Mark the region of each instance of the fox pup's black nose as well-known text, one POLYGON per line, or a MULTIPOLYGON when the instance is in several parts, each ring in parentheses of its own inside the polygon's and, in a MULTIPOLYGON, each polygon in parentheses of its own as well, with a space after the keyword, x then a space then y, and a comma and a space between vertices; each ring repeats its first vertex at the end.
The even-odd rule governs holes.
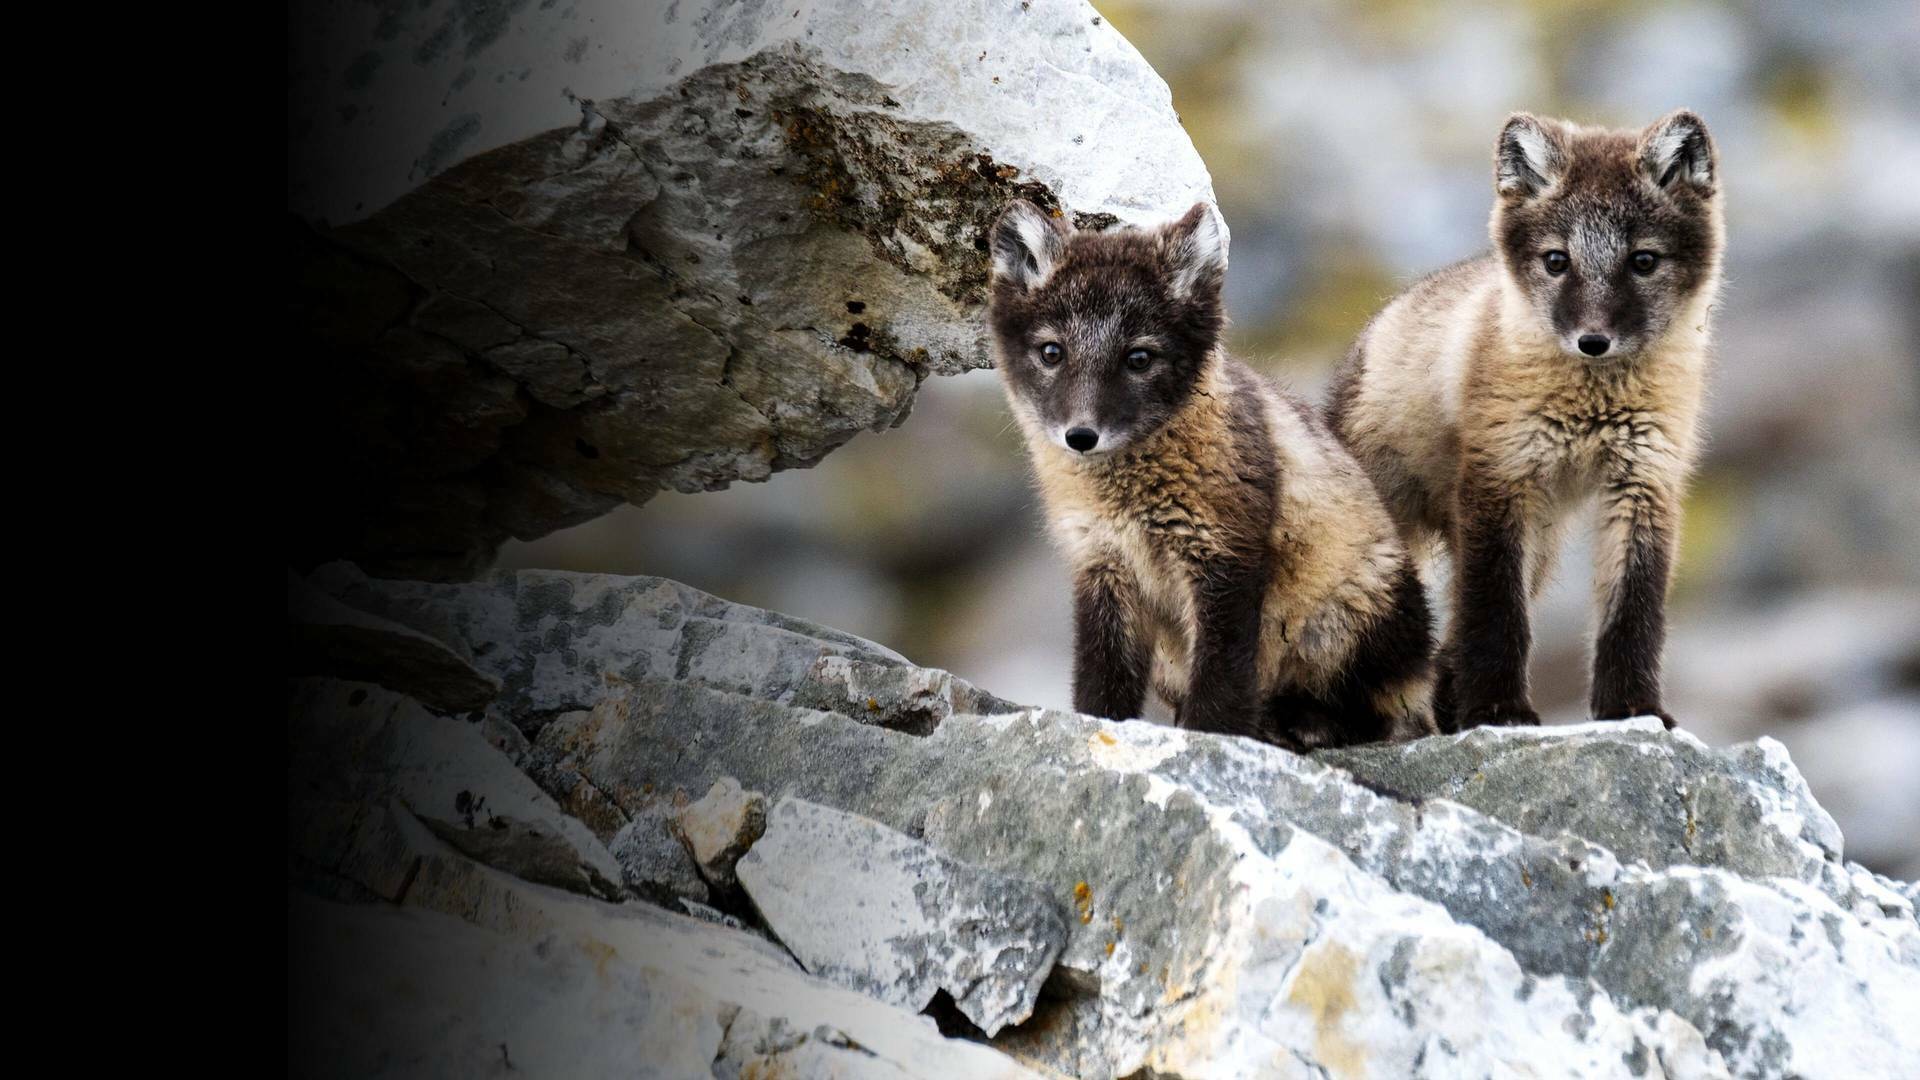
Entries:
POLYGON ((1577 344, 1580 351, 1589 356, 1597 357, 1606 353, 1610 347, 1611 342, 1607 336, 1596 334, 1585 334, 1579 338, 1577 344))
POLYGON ((1065 440, 1070 449, 1080 453, 1085 453, 1093 449, 1099 441, 1099 436, 1094 430, 1084 427, 1077 427, 1066 431, 1065 440))

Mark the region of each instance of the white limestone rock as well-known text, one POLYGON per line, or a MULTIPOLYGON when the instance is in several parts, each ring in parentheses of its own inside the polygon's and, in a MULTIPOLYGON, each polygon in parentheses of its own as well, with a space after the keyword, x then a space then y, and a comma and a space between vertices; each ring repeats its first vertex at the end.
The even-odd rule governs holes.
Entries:
POLYGON ((289 899, 289 965, 297 973, 289 1009, 289 1066, 294 1075, 672 1077, 840 1076, 870 1080, 957 1078, 1021 1080, 1035 1075, 987 1046, 942 1038, 930 1020, 808 976, 776 949, 749 934, 636 903, 614 905, 543 887, 477 865, 442 846, 403 813, 401 830, 420 869, 403 905, 334 903, 296 894, 289 899))
POLYGON ((990 1037, 1030 1016, 1042 984, 1067 939, 1066 921, 1054 899, 1035 886, 944 857, 925 844, 864 817, 789 798, 775 806, 766 833, 737 865, 739 880, 769 928, 811 973, 917 1012, 925 1010, 938 990, 946 990, 959 1011, 990 1037))

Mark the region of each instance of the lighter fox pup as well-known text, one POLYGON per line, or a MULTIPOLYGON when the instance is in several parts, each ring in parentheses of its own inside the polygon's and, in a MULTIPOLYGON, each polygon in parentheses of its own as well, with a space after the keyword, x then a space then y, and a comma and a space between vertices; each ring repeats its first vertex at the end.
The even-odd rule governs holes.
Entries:
POLYGON ((1162 228, 1086 232, 1026 202, 1015 202, 992 225, 989 312, 996 359, 1013 415, 1024 433, 1051 533, 1073 569, 1075 609, 1073 699, 1076 710, 1108 718, 1138 717, 1150 688, 1171 704, 1182 727, 1251 736, 1299 749, 1430 733, 1431 626, 1421 583, 1395 525, 1361 469, 1306 405, 1269 384, 1221 348, 1226 240, 1216 214, 1204 203, 1162 228))
POLYGON ((1589 707, 1598 720, 1666 713, 1660 684, 1665 602, 1677 541, 1682 493, 1699 448, 1702 395, 1724 243, 1718 161, 1705 123, 1682 109, 1637 132, 1593 129, 1517 113, 1496 140, 1491 253, 1436 272, 1395 298, 1361 333, 1331 389, 1327 420, 1371 475, 1405 538, 1418 552, 1436 540, 1451 554, 1453 594, 1435 698, 1437 720, 1447 732, 1487 724, 1538 724, 1528 690, 1529 603, 1550 571, 1564 523, 1584 504, 1598 504, 1595 640, 1589 707))

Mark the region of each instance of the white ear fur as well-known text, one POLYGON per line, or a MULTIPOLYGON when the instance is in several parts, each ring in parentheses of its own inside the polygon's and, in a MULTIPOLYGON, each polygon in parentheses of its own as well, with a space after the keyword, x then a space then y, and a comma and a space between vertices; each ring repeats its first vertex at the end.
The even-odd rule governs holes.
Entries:
POLYGON ((1551 187, 1557 180, 1564 163, 1564 153, 1558 140, 1537 117, 1524 113, 1514 113, 1502 129, 1496 150, 1496 188, 1502 194, 1529 198, 1551 187))
POLYGON ((991 273, 994 281, 1007 281, 1026 289, 1036 288, 1050 277, 1064 252, 1066 230, 1033 204, 1022 199, 1009 204, 990 228, 991 273))
POLYGON ((1657 186, 1671 190, 1676 184, 1686 184, 1698 189, 1711 190, 1714 182, 1714 153, 1711 138, 1703 121, 1689 110, 1676 110, 1649 127, 1642 135, 1640 154, 1642 165, 1648 177, 1657 186))
POLYGON ((1182 218, 1167 226, 1164 240, 1166 259, 1170 274, 1171 290, 1177 298, 1186 299, 1209 282, 1216 288, 1223 282, 1228 260, 1226 234, 1217 209, 1205 203, 1196 203, 1182 218))

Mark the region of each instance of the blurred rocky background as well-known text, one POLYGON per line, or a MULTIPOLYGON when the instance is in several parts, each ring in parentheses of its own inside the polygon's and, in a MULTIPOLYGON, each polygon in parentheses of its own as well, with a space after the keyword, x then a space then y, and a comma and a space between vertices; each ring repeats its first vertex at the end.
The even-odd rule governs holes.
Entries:
MULTIPOLYGON (((1708 118, 1722 154, 1730 217, 1730 253, 1711 410, 1711 447, 1689 502, 1668 650, 1669 704, 1685 726, 1715 746, 1768 733, 1783 741, 1848 838, 1848 856, 1902 880, 1920 870, 1920 483, 1920 8, 1909 2, 1802 4, 1259 3, 1243 0, 1099 4, 1172 87, 1175 106, 1209 168, 1233 235, 1229 296, 1235 348, 1261 368, 1313 397, 1353 335, 1386 297, 1424 272, 1484 247, 1491 140, 1506 112, 1518 108, 1635 128, 1682 104, 1708 118)), ((1070 628, 1067 573, 1044 543, 1021 448, 991 371, 925 380, 902 427, 856 438, 817 467, 698 496, 669 493, 531 543, 508 544, 501 565, 664 575, 734 600, 801 616, 875 640, 1023 703, 1067 706, 1070 628)), ((1582 714, 1590 608, 1584 539, 1565 551, 1557 583, 1537 613, 1536 699, 1561 721, 1582 714)))

